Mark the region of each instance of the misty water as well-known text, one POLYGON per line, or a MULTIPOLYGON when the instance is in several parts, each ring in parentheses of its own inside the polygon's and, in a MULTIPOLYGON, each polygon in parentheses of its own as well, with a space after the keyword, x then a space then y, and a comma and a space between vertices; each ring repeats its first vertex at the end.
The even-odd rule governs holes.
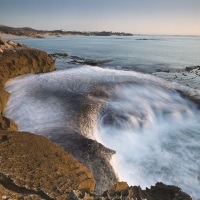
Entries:
MULTIPOLYGON (((41 39, 22 39, 16 40, 36 48, 42 49, 50 53, 63 52, 85 58, 96 59, 107 59, 112 61, 99 67, 74 65, 63 59, 58 60, 58 71, 45 74, 23 76, 7 82, 6 89, 12 93, 4 114, 17 122, 20 131, 29 131, 49 137, 54 137, 48 134, 50 129, 59 128, 66 135, 68 129, 76 131, 77 120, 76 116, 78 111, 75 104, 69 104, 70 99, 75 96, 84 97, 89 95, 94 107, 100 102, 103 108, 97 113, 88 112, 91 132, 86 126, 82 125, 84 136, 96 140, 117 153, 112 157, 111 163, 120 179, 126 181, 131 185, 139 185, 143 188, 148 187, 160 181, 166 184, 177 185, 197 199, 200 195, 200 112, 196 105, 185 97, 179 91, 191 96, 200 93, 200 91, 185 87, 173 82, 168 82, 148 74, 141 73, 153 72, 160 68, 181 68, 198 65, 200 61, 200 46, 198 37, 189 37, 145 36, 148 40, 142 40, 144 36, 134 36, 136 37, 68 37, 41 39), (90 96, 91 92, 102 93, 106 95, 90 96)), ((86 104, 92 103, 86 100, 86 104)))

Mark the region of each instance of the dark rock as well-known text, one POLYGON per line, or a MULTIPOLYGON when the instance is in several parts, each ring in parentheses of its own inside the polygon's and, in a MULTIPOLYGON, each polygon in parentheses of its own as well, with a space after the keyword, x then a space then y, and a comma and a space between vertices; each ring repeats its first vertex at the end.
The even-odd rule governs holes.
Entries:
POLYGON ((6 130, 13 131, 11 130, 16 131, 18 130, 18 127, 16 123, 11 119, 4 117, 0 115, 0 130, 6 130))
POLYGON ((200 66, 190 66, 192 67, 187 67, 186 66, 185 71, 189 72, 195 69, 200 70, 200 66))
POLYGON ((111 62, 111 60, 99 60, 87 59, 81 58, 77 56, 70 56, 70 58, 74 59, 69 63, 74 64, 79 64, 84 65, 97 66, 102 65, 106 63, 111 62))
MULTIPOLYGON (((73 156, 80 162, 85 166, 89 168, 92 172, 96 181, 95 192, 98 194, 104 193, 102 192, 111 187, 112 185, 117 182, 117 178, 115 173, 109 161, 110 161, 111 157, 111 156, 116 152, 112 150, 105 147, 101 144, 93 140, 87 138, 83 136, 78 133, 74 134, 72 133, 71 135, 68 131, 68 133, 59 135, 59 134, 55 135, 51 138, 50 139, 57 144, 62 147, 73 156)), ((57 133, 59 133, 58 130, 57 133)))
POLYGON ((164 72, 169 73, 171 71, 168 69, 157 69, 156 72, 164 72))
POLYGON ((146 41, 149 40, 158 40, 160 39, 147 38, 140 38, 135 40, 139 40, 146 41))
POLYGON ((8 136, 6 135, 2 135, 0 139, 0 142, 4 142, 8 140, 8 136))
POLYGON ((145 199, 152 200, 192 200, 191 196, 190 196, 182 191, 181 189, 175 186, 166 185, 162 183, 156 183, 156 185, 151 187, 150 189, 146 188, 147 189, 143 190, 138 186, 133 186, 125 188, 122 187, 122 190, 120 190, 113 188, 112 189, 105 192, 104 193, 102 196, 109 199, 128 199, 126 200, 134 199, 141 200, 145 199))
POLYGON ((68 57, 68 54, 66 53, 52 53, 54 54, 49 54, 52 56, 56 58, 59 57, 63 57, 64 58, 68 57))

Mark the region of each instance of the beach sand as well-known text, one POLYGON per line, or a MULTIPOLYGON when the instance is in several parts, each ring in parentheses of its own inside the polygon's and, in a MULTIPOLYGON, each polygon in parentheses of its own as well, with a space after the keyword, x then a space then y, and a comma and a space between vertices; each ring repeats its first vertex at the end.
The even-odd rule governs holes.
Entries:
MULTIPOLYGON (((0 32, 0 38, 4 39, 5 40, 9 40, 10 38, 10 40, 14 39, 25 38, 35 38, 35 37, 21 36, 9 34, 4 33, 0 32)), ((38 36, 45 37, 53 37, 54 35, 47 33, 43 34, 38 34, 38 36)))
POLYGON ((23 38, 27 38, 27 36, 20 36, 9 34, 4 33, 0 32, 0 38, 4 39, 5 40, 12 39, 23 38))

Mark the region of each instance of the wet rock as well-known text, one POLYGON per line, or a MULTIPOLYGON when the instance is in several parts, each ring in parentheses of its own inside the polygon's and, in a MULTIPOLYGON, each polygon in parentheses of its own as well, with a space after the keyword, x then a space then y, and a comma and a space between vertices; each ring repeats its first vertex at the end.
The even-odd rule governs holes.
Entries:
POLYGON ((52 56, 56 58, 59 57, 64 57, 62 58, 68 57, 68 54, 66 53, 52 53, 54 54, 49 54, 52 56))
POLYGON ((190 66, 192 67, 187 67, 186 66, 185 71, 190 72, 193 70, 200 70, 200 66, 190 66))
POLYGON ((169 73, 171 71, 168 69, 157 69, 156 72, 164 72, 169 73))
POLYGON ((166 185, 162 183, 156 183, 156 185, 151 187, 150 189, 146 188, 147 189, 143 190, 138 186, 134 186, 128 187, 126 188, 127 184, 123 183, 124 188, 123 186, 120 191, 116 186, 116 188, 114 187, 110 190, 106 191, 102 196, 106 198, 107 199, 114 199, 112 200, 119 199, 123 199, 132 200, 130 199, 139 200, 145 200, 143 199, 152 200, 192 200, 192 197, 189 195, 185 193, 179 188, 175 186, 166 185))
POLYGON ((109 62, 112 60, 100 60, 86 59, 75 56, 71 56, 70 58, 72 58, 72 61, 69 63, 74 64, 79 64, 83 65, 98 66, 109 62))
MULTIPOLYGON (((60 134, 54 135, 50 138, 50 139, 57 144, 62 147, 80 162, 90 170, 91 170, 93 174, 96 181, 95 192, 95 193, 100 194, 107 189, 112 187, 113 184, 117 182, 117 178, 115 173, 112 167, 109 162, 111 157, 115 152, 112 150, 105 147, 101 144, 91 139, 86 138, 78 133, 74 134, 72 133, 71 135, 68 131, 68 133, 59 135, 60 134)), ((59 133, 59 130, 55 132, 59 133)))

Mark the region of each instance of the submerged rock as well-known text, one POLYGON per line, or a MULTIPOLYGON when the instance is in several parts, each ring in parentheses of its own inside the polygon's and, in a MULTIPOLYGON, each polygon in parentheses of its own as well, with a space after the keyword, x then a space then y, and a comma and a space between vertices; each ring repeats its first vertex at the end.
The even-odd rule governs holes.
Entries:
POLYGON ((52 53, 54 54, 49 54, 52 56, 56 58, 59 57, 65 57, 63 58, 68 57, 68 54, 66 53, 52 53))
POLYGON ((102 65, 106 63, 111 62, 111 60, 96 60, 92 59, 82 58, 78 56, 70 56, 66 53, 52 53, 54 54, 49 54, 53 57, 59 59, 70 60, 67 63, 75 65, 84 65, 97 66, 102 65))
POLYGON ((97 66, 102 65, 106 63, 111 62, 111 60, 98 60, 88 59, 82 58, 75 56, 73 56, 69 57, 73 60, 69 62, 72 64, 79 64, 84 65, 97 66))
MULTIPOLYGON (((194 89, 195 91, 196 89, 200 91, 200 83, 199 85, 200 79, 200 66, 196 65, 198 66, 192 66, 181 69, 167 69, 163 68, 159 69, 154 73, 151 73, 156 76, 164 79, 171 82, 176 82, 186 86, 194 89)), ((196 99, 200 99, 200 94, 198 94, 193 97, 196 99)))

